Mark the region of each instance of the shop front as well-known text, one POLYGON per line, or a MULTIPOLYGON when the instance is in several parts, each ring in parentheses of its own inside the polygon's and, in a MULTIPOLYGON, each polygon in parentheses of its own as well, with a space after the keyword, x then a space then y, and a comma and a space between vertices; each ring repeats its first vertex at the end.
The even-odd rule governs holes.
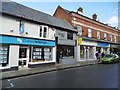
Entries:
POLYGON ((2 41, 0 41, 1 44, 0 49, 0 62, 1 66, 0 69, 12 68, 16 67, 17 68, 25 68, 30 66, 33 65, 45 63, 55 63, 56 59, 55 53, 56 53, 55 41, 46 40, 42 40, 33 38, 20 37, 12 36, 0 36, 0 39, 1 37, 2 41))
POLYGON ((57 57, 56 55, 57 59, 57 63, 62 64, 72 64, 77 62, 77 53, 76 38, 76 33, 74 32, 68 31, 56 30, 57 44, 57 57))
MULTIPOLYGON (((95 57, 95 53, 96 53, 96 46, 97 46, 97 43, 92 41, 84 40, 84 39, 81 41, 81 43, 78 43, 78 49, 77 49, 78 50, 78 56, 77 56, 78 58, 77 59, 78 59, 78 61, 95 60, 97 58, 95 57)), ((77 41, 80 42, 80 41, 77 41)), ((79 39, 78 39, 79 40, 79 39)))
POLYGON ((119 52, 119 49, 120 45, 114 44, 110 44, 110 53, 115 53, 119 52))
POLYGON ((96 51, 99 51, 99 49, 101 53, 110 54, 110 45, 111 44, 98 42, 97 49, 96 51))

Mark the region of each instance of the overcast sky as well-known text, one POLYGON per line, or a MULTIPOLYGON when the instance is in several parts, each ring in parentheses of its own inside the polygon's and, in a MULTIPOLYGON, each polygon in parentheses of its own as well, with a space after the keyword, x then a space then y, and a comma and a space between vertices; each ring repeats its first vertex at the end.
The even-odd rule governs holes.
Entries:
POLYGON ((59 0, 49 0, 49 2, 45 0, 26 0, 26 2, 22 0, 13 0, 24 5, 35 9, 51 15, 53 15, 58 5, 59 5, 64 8, 71 11, 75 11, 80 7, 84 8, 83 9, 84 15, 85 15, 91 18, 94 13, 96 13, 98 16, 98 20, 104 23, 110 23, 108 24, 114 27, 118 27, 118 0, 109 0, 109 3, 108 0, 103 0, 107 2, 102 2, 102 0, 100 1, 94 2, 94 0, 89 0, 89 2, 85 2, 88 0, 82 0, 81 2, 78 0, 73 0, 75 1, 69 0, 64 0, 64 2, 59 0))

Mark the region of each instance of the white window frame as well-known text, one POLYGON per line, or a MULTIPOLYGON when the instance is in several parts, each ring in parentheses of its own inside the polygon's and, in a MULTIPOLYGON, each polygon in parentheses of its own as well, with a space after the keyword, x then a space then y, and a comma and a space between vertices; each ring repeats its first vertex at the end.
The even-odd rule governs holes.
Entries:
POLYGON ((110 41, 112 41, 112 34, 110 34, 110 41))
POLYGON ((100 39, 100 31, 97 31, 97 39, 100 39))
POLYGON ((88 28, 88 37, 92 37, 92 29, 90 28, 88 28))
POLYGON ((41 28, 42 26, 42 33, 40 37, 40 28, 39 31, 39 37, 44 38, 49 38, 48 27, 49 26, 40 25, 41 28), (46 28, 46 37, 43 37, 44 33, 44 28, 46 28))
POLYGON ((116 36, 114 36, 114 42, 116 42, 116 36))
POLYGON ((81 25, 77 25, 78 35, 82 35, 82 26, 81 25))
POLYGON ((104 40, 107 40, 107 35, 108 34, 104 33, 104 40))

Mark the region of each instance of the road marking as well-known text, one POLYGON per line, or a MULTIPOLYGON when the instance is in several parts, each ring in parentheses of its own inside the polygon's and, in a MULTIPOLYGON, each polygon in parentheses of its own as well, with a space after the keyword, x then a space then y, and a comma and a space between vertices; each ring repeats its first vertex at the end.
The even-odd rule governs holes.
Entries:
POLYGON ((9 82, 10 86, 4 88, 11 88, 15 86, 10 82, 9 78, 7 81, 9 82))

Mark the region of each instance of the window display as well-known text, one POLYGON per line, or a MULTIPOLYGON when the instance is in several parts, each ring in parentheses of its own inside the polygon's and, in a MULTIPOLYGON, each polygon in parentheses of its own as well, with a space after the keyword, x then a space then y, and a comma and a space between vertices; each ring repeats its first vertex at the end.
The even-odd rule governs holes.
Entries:
POLYGON ((52 58, 51 48, 43 47, 33 47, 33 56, 32 54, 33 58, 33 62, 45 61, 49 61, 53 59, 52 58))
POLYGON ((89 47, 89 58, 92 59, 93 59, 93 48, 91 47, 89 47))
POLYGON ((80 58, 84 58, 84 46, 80 46, 80 58))
POLYGON ((8 64, 8 46, 0 46, 0 64, 4 65, 3 64, 5 65, 8 64))
POLYGON ((74 46, 63 46, 59 45, 57 48, 58 53, 57 51, 58 57, 61 57, 62 55, 62 58, 69 57, 74 58, 74 46))

